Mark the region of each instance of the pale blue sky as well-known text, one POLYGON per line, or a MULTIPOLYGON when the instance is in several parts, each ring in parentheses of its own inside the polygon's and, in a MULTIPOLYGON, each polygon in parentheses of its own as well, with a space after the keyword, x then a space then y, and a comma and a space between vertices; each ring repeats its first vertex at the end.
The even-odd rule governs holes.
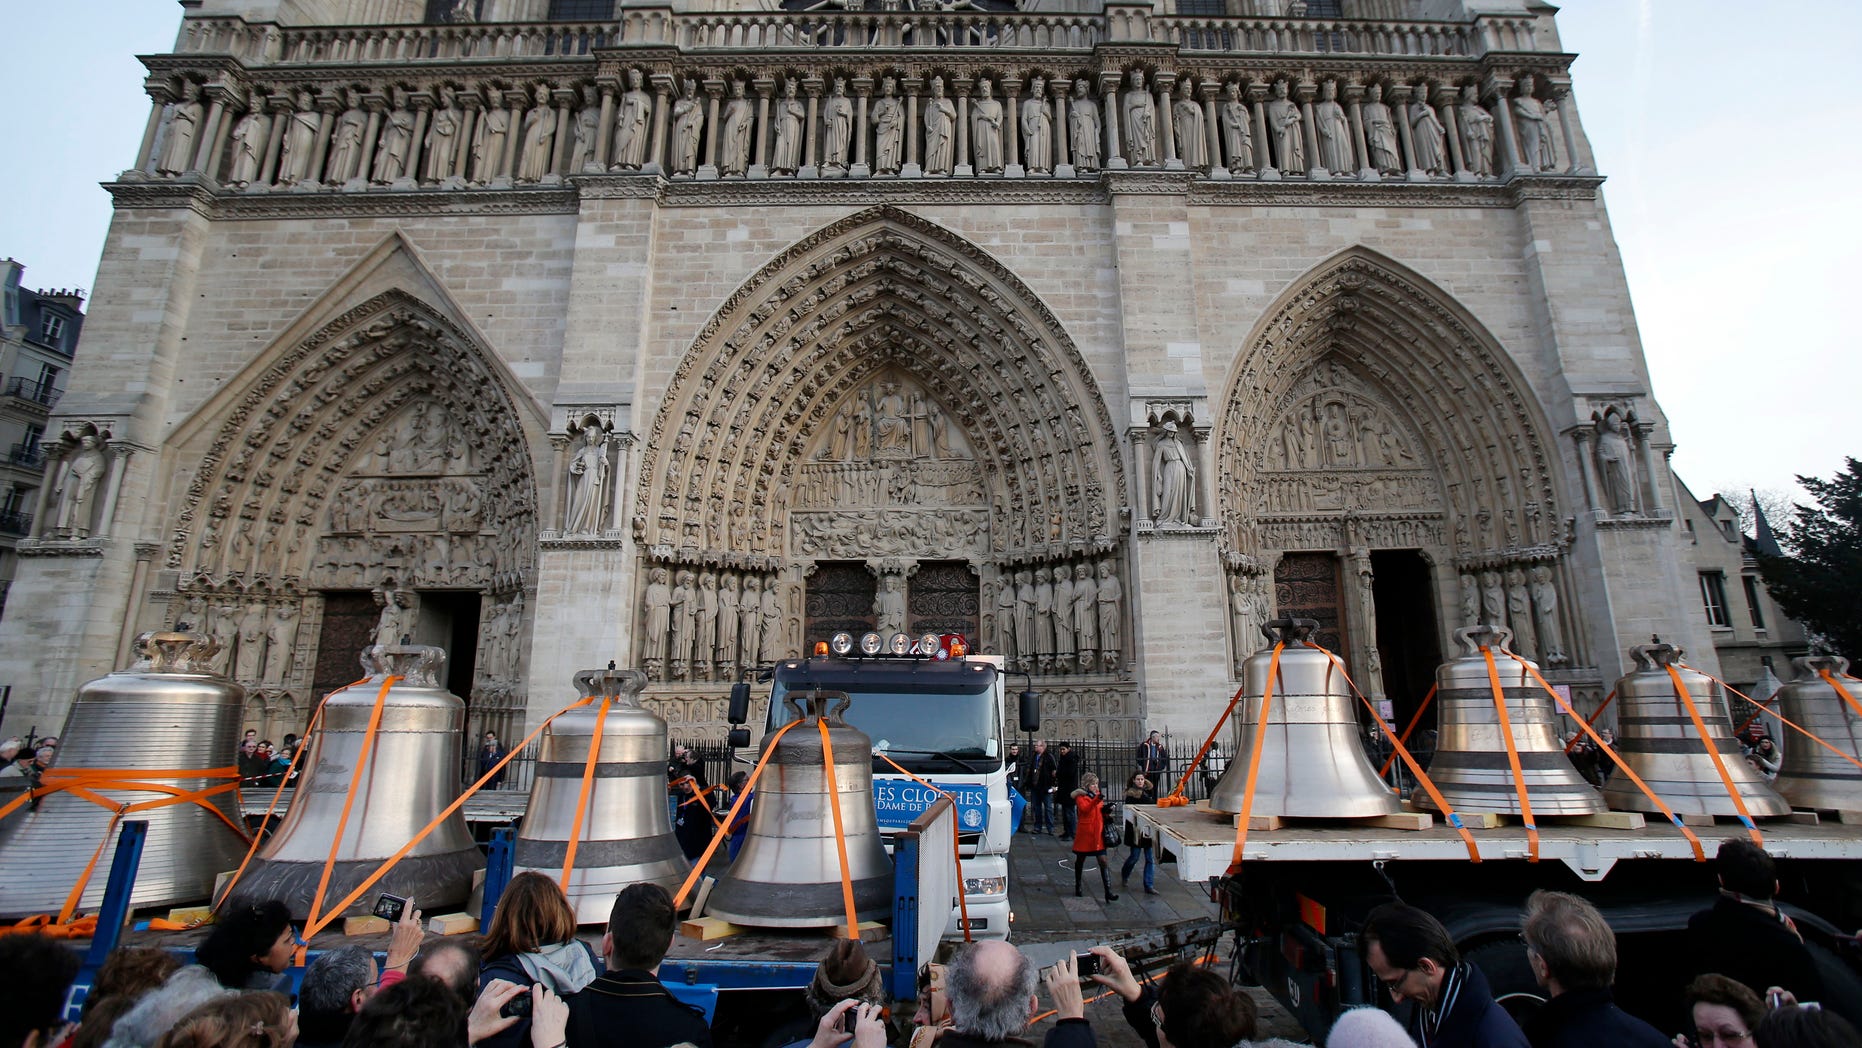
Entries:
MULTIPOLYGON (((1676 436, 1676 468, 1702 498, 1723 487, 1791 488, 1794 473, 1829 475, 1862 449, 1856 336, 1843 334, 1847 279, 1862 267, 1862 118, 1854 56, 1862 51, 1862 2, 1805 0, 1787 5, 1756 5, 1747 0, 1572 0, 1558 17, 1565 46, 1580 55, 1573 76, 1584 125, 1607 182, 1605 194, 1628 274, 1655 389, 1676 436)), ((97 185, 130 164, 148 113, 135 54, 169 50, 181 12, 170 0, 85 0, 64 4, 14 2, 9 5, 0 44, 0 85, 11 104, 0 112, 0 190, 7 202, 0 224, 0 252, 25 262, 29 287, 90 287, 110 214, 108 197, 97 185)))

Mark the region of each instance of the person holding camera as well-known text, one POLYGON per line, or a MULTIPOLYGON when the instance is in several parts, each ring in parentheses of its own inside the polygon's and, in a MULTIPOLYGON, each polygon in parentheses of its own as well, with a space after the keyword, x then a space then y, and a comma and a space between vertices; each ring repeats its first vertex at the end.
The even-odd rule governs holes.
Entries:
POLYGON ((1123 1014, 1128 1024, 1148 1048, 1239 1048, 1250 1045, 1260 1048, 1294 1048, 1293 1043, 1278 1039, 1252 1041, 1257 1029, 1257 1013, 1251 996, 1216 972, 1190 961, 1179 961, 1166 972, 1159 986, 1140 982, 1125 959, 1108 946, 1094 946, 1082 960, 1082 974, 1117 993, 1123 1002, 1123 1014))
POLYGON ((532 870, 514 875, 499 900, 483 942, 484 959, 480 974, 481 990, 487 990, 494 981, 502 980, 527 991, 513 998, 502 1013, 520 1020, 482 1043, 492 1048, 518 1048, 528 1042, 532 999, 527 990, 539 982, 559 996, 568 997, 594 982, 598 972, 594 951, 576 937, 577 926, 573 909, 555 879, 532 870))
POLYGON ((1082 897, 1082 873, 1088 857, 1096 860, 1107 904, 1120 898, 1111 891, 1109 871, 1105 860, 1106 848, 1104 829, 1104 798, 1100 791, 1098 776, 1094 773, 1088 772, 1080 777, 1080 786, 1072 791, 1070 802, 1075 824, 1072 844, 1075 877, 1074 896, 1082 897))

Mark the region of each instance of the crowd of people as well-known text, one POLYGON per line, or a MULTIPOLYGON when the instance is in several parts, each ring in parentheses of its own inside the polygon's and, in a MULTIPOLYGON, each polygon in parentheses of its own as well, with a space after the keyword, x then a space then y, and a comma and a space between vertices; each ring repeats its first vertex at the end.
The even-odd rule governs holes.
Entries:
POLYGON ((28 740, 15 736, 0 742, 0 792, 14 792, 39 788, 43 774, 56 763, 59 741, 55 735, 28 740))
POLYGON ((300 744, 299 736, 295 734, 284 734, 282 744, 275 748, 271 740, 258 738, 257 730, 247 729, 242 738, 235 761, 243 788, 277 787, 284 783, 288 774, 293 786, 302 769, 292 769, 293 758, 300 744))

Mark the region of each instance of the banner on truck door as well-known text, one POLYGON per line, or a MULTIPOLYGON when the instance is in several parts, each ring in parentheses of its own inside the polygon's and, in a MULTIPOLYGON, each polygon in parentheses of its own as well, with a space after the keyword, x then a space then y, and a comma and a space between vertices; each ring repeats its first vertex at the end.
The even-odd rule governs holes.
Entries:
MULTIPOLYGON (((875 810, 879 826, 884 829, 903 829, 932 805, 940 794, 910 779, 874 778, 875 810)), ((977 783, 948 783, 932 780, 935 786, 951 795, 956 809, 957 824, 960 832, 982 832, 989 817, 987 787, 977 783)))

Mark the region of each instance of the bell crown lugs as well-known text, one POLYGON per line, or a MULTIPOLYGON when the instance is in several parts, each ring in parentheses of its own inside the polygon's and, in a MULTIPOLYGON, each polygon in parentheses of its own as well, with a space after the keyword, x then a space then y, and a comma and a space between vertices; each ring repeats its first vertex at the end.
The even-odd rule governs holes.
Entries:
POLYGON ((1454 641, 1460 649, 1462 658, 1477 658, 1482 649, 1511 653, 1514 634, 1508 627, 1492 624, 1477 624, 1456 629, 1453 634, 1454 641))
POLYGON ((1311 639, 1320 627, 1320 623, 1316 619, 1295 617, 1270 620, 1261 627, 1262 633, 1270 643, 1280 643, 1289 647, 1300 646, 1313 646, 1311 639))
POLYGON ((361 664, 370 681, 378 682, 391 675, 401 678, 401 683, 409 686, 435 688, 441 687, 440 676, 444 669, 447 658, 445 650, 435 646, 402 644, 398 645, 374 645, 363 649, 360 658, 361 664))

